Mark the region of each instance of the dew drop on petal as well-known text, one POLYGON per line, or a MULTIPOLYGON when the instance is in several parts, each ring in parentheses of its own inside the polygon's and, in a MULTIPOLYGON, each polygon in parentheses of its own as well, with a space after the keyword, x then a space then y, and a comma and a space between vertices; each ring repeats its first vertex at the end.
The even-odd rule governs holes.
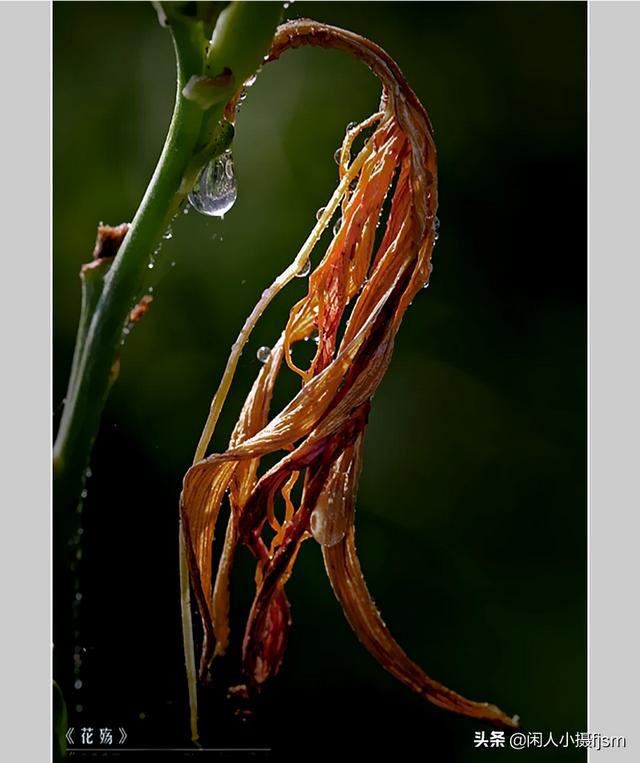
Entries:
POLYGON ((336 163, 336 164, 340 165, 341 162, 342 150, 343 149, 339 148, 335 151, 334 155, 334 159, 336 163))
POLYGON ((213 159, 201 172, 188 198, 192 207, 202 214, 210 216, 223 217, 233 206, 237 197, 237 188, 232 154, 229 149, 221 155, 213 159))
POLYGON ((346 130, 349 131, 353 130, 354 128, 358 126, 358 122, 352 121, 347 124, 347 126, 346 130))
POLYGON ((333 497, 322 493, 318 499, 316 506, 310 516, 310 531, 316 541, 323 546, 332 546, 341 541, 345 534, 346 530, 345 518, 334 504, 333 497))
POLYGON ((342 218, 338 218, 335 223, 333 227, 333 233, 334 237, 338 235, 339 232, 342 225, 342 218))
POLYGON ((270 348, 266 346, 261 346, 257 351, 256 355, 258 360, 263 364, 267 362, 270 356, 271 352, 270 348))
POLYGON ((308 276, 311 270, 311 261, 308 257, 301 269, 296 273, 296 277, 302 278, 308 276))

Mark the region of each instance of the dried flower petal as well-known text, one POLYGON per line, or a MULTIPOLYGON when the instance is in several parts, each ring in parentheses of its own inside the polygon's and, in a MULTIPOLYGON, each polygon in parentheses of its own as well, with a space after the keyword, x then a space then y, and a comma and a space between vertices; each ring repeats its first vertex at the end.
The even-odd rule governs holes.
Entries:
MULTIPOLYGON (((270 353, 247 398, 226 452, 198 460, 185 476, 181 501, 183 543, 204 630, 199 676, 206 679, 214 657, 225 652, 228 644, 229 577, 236 544, 241 541, 257 558, 255 598, 247 621, 243 644, 244 695, 260 688, 281 667, 291 616, 284 589, 303 541, 313 536, 321 545, 330 582, 355 633, 375 658, 398 679, 436 705, 506 727, 518 724, 492 704, 471 702, 433 680, 411 661, 389 634, 367 590, 355 552, 354 511, 362 457, 363 438, 372 397, 391 361, 394 339, 406 309, 429 278, 437 201, 435 148, 429 118, 396 65, 383 50, 357 35, 303 19, 279 27, 268 60, 276 60, 285 50, 307 44, 341 49, 363 60, 383 82, 383 93, 379 113, 348 129, 339 156, 339 184, 294 262, 274 281, 248 319, 233 349, 197 452, 204 453, 232 379, 237 360, 259 316, 276 293, 299 272, 339 205, 343 216, 320 263, 310 275, 307 295, 292 307, 284 332, 270 353), (269 420, 274 383, 287 366, 301 377, 302 388, 284 408, 269 420), (228 490, 230 511, 223 552, 214 578, 212 548, 215 523, 228 490), (317 333, 317 352, 307 369, 298 368, 292 360, 292 345, 317 333), (353 141, 364 128, 374 128, 360 153, 350 162, 353 141), (387 194, 393 193, 384 232, 376 247, 376 233, 387 194), (259 476, 261 458, 280 451, 284 453, 273 467, 259 476), (282 499, 286 515, 279 520, 275 503, 282 499), (301 497, 294 499, 291 492, 302 477, 301 497)), ((226 117, 232 119, 237 98, 227 106, 226 117)))

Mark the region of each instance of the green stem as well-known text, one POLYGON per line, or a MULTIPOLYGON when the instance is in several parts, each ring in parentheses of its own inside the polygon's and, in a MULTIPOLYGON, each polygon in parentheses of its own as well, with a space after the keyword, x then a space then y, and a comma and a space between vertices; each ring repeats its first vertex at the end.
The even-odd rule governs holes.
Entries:
POLYGON ((127 316, 141 287, 149 255, 156 247, 184 197, 179 191, 184 171, 196 148, 203 116, 202 108, 182 97, 181 92, 188 77, 202 68, 201 43, 190 24, 173 23, 172 28, 178 65, 177 95, 169 132, 158 164, 136 215, 107 276, 81 348, 76 349, 77 362, 70 383, 64 411, 54 449, 55 502, 66 511, 80 493, 82 481, 107 395, 111 370, 127 316))
POLYGON ((205 57, 206 43, 202 23, 181 14, 175 3, 168 11, 178 66, 177 96, 169 130, 161 156, 143 199, 104 283, 103 289, 86 332, 78 332, 83 344, 76 347, 73 374, 68 387, 65 406, 54 448, 54 497, 56 510, 64 512, 72 509, 82 489, 83 478, 109 389, 110 374, 119 345, 127 316, 139 294, 149 257, 184 200, 204 163, 225 147, 225 142, 202 127, 219 125, 226 101, 256 69, 267 51, 282 9, 279 3, 256 3, 234 2, 220 16, 209 53, 205 57), (183 96, 183 89, 191 77, 217 73, 210 69, 213 51, 222 51, 215 58, 217 66, 233 74, 231 84, 221 88, 221 100, 208 110, 183 96))
MULTIPOLYGON (((149 258, 206 163, 228 146, 234 130, 222 118, 226 103, 258 68, 269 48, 283 8, 280 3, 232 2, 220 13, 211 42, 207 50, 207 25, 217 12, 217 3, 155 3, 172 31, 178 69, 176 101, 166 141, 155 171, 126 236, 104 280, 84 285, 83 305, 63 414, 54 447, 53 460, 54 494, 54 587, 57 603, 64 603, 69 574, 68 543, 72 515, 80 497, 92 446, 113 377, 112 373, 127 316, 139 295, 149 258), (222 83, 211 104, 205 106, 185 96, 185 87, 192 78, 204 78, 208 86, 222 83), (196 16, 188 16, 194 5, 196 16)), ((189 599, 189 584, 181 534, 181 583, 183 610, 183 628, 188 672, 194 679, 189 686, 193 738, 197 738, 197 703, 189 599)), ((65 653, 65 644, 59 644, 59 653, 65 653)))

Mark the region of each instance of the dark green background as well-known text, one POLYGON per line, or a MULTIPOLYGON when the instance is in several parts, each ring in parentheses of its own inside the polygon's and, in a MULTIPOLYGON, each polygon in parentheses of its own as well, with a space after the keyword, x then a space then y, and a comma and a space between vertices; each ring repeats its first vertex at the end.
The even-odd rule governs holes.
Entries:
MULTIPOLYGON (((342 25, 375 40, 394 57, 430 113, 439 154, 441 233, 430 287, 416 298, 399 332, 393 362, 373 402, 357 511, 357 541, 369 587, 394 635, 429 674, 473 699, 489 700, 522 717, 527 730, 559 733, 586 730, 586 5, 578 3, 297 3, 286 12, 342 25)), ((69 707, 70 725, 126 727, 131 746, 184 746, 189 740, 178 611, 176 507, 183 473, 188 466, 229 348, 260 292, 293 257, 337 181, 334 154, 348 122, 363 118, 377 108, 378 84, 363 66, 339 53, 302 49, 262 71, 239 116, 234 150, 239 188, 237 204, 222 222, 191 213, 177 220, 147 279, 156 299, 123 348, 121 373, 106 409, 82 517, 81 600, 72 622, 82 649, 81 689, 73 689, 73 655, 56 653, 56 670, 69 707)), ((54 403, 57 418, 65 389, 79 307, 79 267, 90 258, 97 223, 130 221, 161 150, 173 102, 175 76, 171 40, 148 3, 54 3, 54 403)), ((273 759, 323 757, 345 750, 362 760, 374 751, 394 751, 394 759, 453 761, 522 759, 584 760, 584 750, 473 750, 473 734, 483 726, 429 706, 387 675, 356 641, 329 589, 318 546, 306 543, 288 587, 294 621, 284 667, 249 723, 235 721, 223 694, 239 678, 237 650, 203 706, 202 730, 207 746, 273 746, 273 759)), ((267 312, 245 352, 213 445, 222 449, 258 367, 255 349, 272 344, 305 283, 297 279, 267 312)), ((233 578, 234 636, 239 643, 252 591, 252 561, 242 553, 233 578)), ((72 621, 66 603, 56 602, 54 618, 63 631, 72 621)))

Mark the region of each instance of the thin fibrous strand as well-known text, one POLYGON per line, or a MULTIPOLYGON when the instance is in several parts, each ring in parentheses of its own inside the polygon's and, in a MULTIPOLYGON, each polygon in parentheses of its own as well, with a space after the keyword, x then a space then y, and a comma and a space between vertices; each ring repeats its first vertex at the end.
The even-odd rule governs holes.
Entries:
POLYGON ((212 401, 211 407, 194 458, 194 464, 204 457, 232 382, 239 359, 252 331, 265 309, 286 284, 290 282, 305 265, 313 249, 334 213, 351 180, 356 177, 373 148, 367 143, 354 161, 334 192, 317 223, 292 263, 277 277, 269 288, 264 291, 260 299, 247 319, 236 341, 233 345, 220 384, 212 401))

